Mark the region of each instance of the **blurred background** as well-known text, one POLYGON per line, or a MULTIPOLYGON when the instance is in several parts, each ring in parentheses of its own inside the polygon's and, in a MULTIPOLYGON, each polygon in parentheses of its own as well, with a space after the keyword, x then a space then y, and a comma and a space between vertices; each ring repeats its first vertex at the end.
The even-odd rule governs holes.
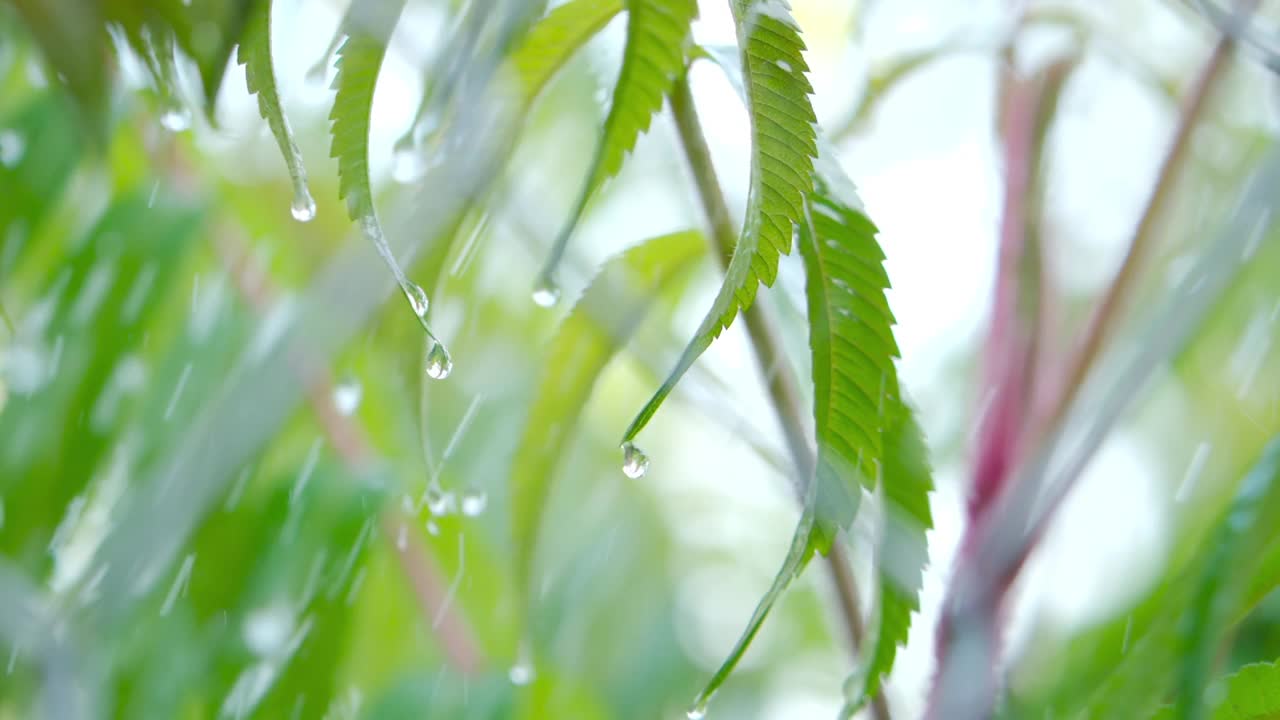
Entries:
MULTIPOLYGON (((288 355, 280 340, 325 264, 343 250, 374 255, 338 202, 336 163, 328 158, 331 65, 315 70, 346 8, 342 2, 278 0, 273 9, 276 72, 319 207, 313 222, 295 222, 285 166, 236 65, 228 71, 213 124, 197 109, 194 70, 180 65, 189 97, 177 107, 149 88, 137 63, 125 57, 106 151, 90 148, 15 11, 0 5, 0 544, 1 718, 106 716, 203 718, 512 717, 678 718, 731 646, 786 553, 797 515, 782 439, 741 327, 734 325, 705 354, 642 438, 653 464, 641 480, 623 476, 617 439, 692 334, 719 282, 706 257, 686 285, 668 290, 602 376, 552 474, 533 570, 540 586, 525 635, 509 560, 523 542, 510 531, 512 466, 557 328, 602 262, 646 238, 705 224, 668 115, 659 115, 620 174, 592 201, 563 272, 564 302, 546 309, 529 300, 536 273, 580 189, 620 60, 626 18, 619 17, 560 73, 537 104, 483 218, 468 220, 448 254, 427 256, 408 272, 431 291, 433 329, 450 348, 455 368, 445 381, 423 376, 424 334, 396 296, 335 351, 280 362, 280 377, 253 375, 260 359, 288 355), (182 450, 193 436, 214 440, 198 464, 182 450)), ((1011 21, 1008 2, 791 0, 807 44, 818 117, 878 227, 887 259, 904 383, 928 435, 937 487, 922 610, 886 690, 895 718, 919 717, 932 668, 933 627, 961 526, 972 433, 984 399, 978 370, 990 309, 1002 186, 996 115, 999 48, 1011 21)), ((1163 371, 1106 442, 1020 583, 1006 650, 1013 693, 1054 684, 1058 654, 1075 634, 1116 626, 1192 545, 1280 424, 1275 280, 1280 248, 1268 241, 1192 343, 1163 371)), ((1050 132, 1041 223, 1050 286, 1063 296, 1061 348, 1118 265, 1168 144, 1180 100, 1217 36, 1193 9, 1174 1, 1033 2, 1014 60, 1027 74, 1070 51, 1080 53, 1050 132)), ((1275 80, 1246 52, 1217 88, 1126 322, 1138 327, 1223 220, 1276 123, 1275 80)), ((713 705, 713 718, 834 718, 851 668, 827 578, 816 564, 785 598, 713 705)), ((427 68, 449 32, 445 2, 410 0, 377 80, 369 161, 379 211, 393 217, 419 197, 423 158, 396 146, 412 130, 427 68)), ((691 70, 695 97, 733 212, 744 212, 749 162, 748 115, 721 70, 705 61, 691 70)), ((792 366, 805 378, 808 365, 802 269, 793 257, 763 300, 782 326, 792 366)), ((1231 664, 1280 656, 1280 602, 1264 602, 1246 623, 1231 664)), ((708 46, 735 42, 727 2, 702 1, 694 39, 708 46)))

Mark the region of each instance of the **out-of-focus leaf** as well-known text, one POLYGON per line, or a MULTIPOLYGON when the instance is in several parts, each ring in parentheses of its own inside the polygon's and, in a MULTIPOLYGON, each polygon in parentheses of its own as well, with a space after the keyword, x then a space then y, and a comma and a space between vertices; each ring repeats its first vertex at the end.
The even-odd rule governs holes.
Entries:
POLYGON ((30 239, 53 205, 58 201, 80 158, 83 146, 79 129, 68 112, 67 102, 57 96, 46 94, 38 97, 11 116, 0 119, 0 142, 5 143, 5 152, 13 154, 9 162, 0 162, 0 196, 6 199, 0 203, 0 284, 4 282, 24 254, 30 250, 30 239))
MULTIPOLYGON (((1225 697, 1209 716, 1213 720, 1272 720, 1280 715, 1280 663, 1258 663, 1243 667, 1237 672, 1221 680, 1225 685, 1225 697)), ((1151 720, 1175 720, 1183 710, 1180 706, 1166 706, 1153 716, 1151 720)))
POLYGON ((1178 683, 1179 717, 1189 720, 1205 717, 1204 689, 1215 668, 1225 631, 1235 620, 1241 598, 1259 563, 1261 549, 1280 521, 1280 440, 1273 440, 1259 461, 1243 480, 1224 518, 1208 541, 1200 577, 1194 582, 1193 600, 1188 612, 1181 620, 1182 657, 1178 683))
POLYGON ((601 371, 619 349, 624 346, 656 297, 701 254, 705 242, 699 232, 683 232, 654 238, 630 250, 607 264, 563 323, 549 352, 522 439, 513 459, 511 479, 513 536, 516 542, 515 571, 518 585, 528 599, 531 593, 530 581, 539 525, 557 462, 601 371))
POLYGON ((305 168, 288 120, 283 111, 277 85, 272 54, 271 23, 272 0, 258 0, 248 19, 237 57, 238 62, 244 66, 247 89, 256 96, 260 114, 267 122, 284 158, 294 190, 293 213, 297 219, 309 219, 314 215, 315 205, 308 188, 305 168))
POLYGON ((554 9, 532 27, 512 53, 510 62, 524 95, 518 104, 527 110, 545 86, 582 45, 597 33, 622 10, 622 0, 571 0, 554 9))
POLYGON ((27 26, 35 37, 48 63, 64 78, 67 90, 76 101, 89 127, 97 131, 95 135, 100 139, 106 136, 101 130, 105 122, 107 91, 106 38, 101 7, 95 2, 84 3, 61 0, 13 0, 27 26))
POLYGON ((7 500, 23 507, 24 512, 9 519, 3 539, 8 550, 21 540, 25 553, 37 552, 49 537, 72 496, 93 474, 105 450, 113 444, 115 430, 137 402, 145 374, 139 355, 148 321, 163 305, 152 300, 162 297, 198 225, 199 215, 192 211, 147 205, 147 198, 136 196, 119 200, 43 282, 38 300, 19 312, 19 335, 5 350, 11 396, 0 423, 0 483, 7 500), (21 385, 14 386, 13 364, 26 368, 21 385))
POLYGON ((639 136, 648 129, 653 115, 661 110, 664 97, 684 65, 684 48, 690 25, 697 14, 696 0, 627 0, 627 37, 622 66, 613 93, 610 109, 584 186, 567 222, 560 233, 542 271, 542 285, 555 286, 553 276, 573 232, 594 190, 619 172, 627 154, 633 149, 639 136))
POLYGON ((803 56, 805 45, 785 3, 774 0, 731 0, 738 36, 748 107, 752 125, 752 161, 746 220, 720 290, 711 307, 666 380, 631 423, 624 434, 623 441, 631 441, 642 430, 691 365, 732 322, 740 310, 753 304, 760 283, 771 286, 776 276, 779 258, 790 252, 794 229, 804 218, 804 198, 812 187, 813 158, 817 154, 814 112, 809 99, 812 89, 805 75, 808 69, 803 56))

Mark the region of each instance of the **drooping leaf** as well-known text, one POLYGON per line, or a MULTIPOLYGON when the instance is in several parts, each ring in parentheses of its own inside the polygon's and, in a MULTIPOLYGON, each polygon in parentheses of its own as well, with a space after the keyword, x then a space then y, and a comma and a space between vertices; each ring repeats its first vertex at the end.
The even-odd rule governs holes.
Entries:
POLYGON ((785 559, 770 586, 758 603, 746 627, 725 659, 707 684, 695 699, 689 717, 703 717, 711 699, 736 667, 766 620, 773 607, 793 582, 803 571, 814 552, 814 520, 813 503, 815 498, 814 487, 811 486, 805 509, 802 513, 785 559))
POLYGON ((648 130, 653 115, 661 109, 664 97, 676 77, 683 70, 685 41, 697 12, 697 0, 627 0, 627 37, 622 64, 601 138, 597 145, 587 178, 568 220, 561 231, 541 273, 543 284, 554 285, 553 275, 563 255, 568 242, 594 190, 619 172, 627 154, 633 149, 639 136, 648 130))
POLYGON ((405 4, 405 0, 377 0, 366 4, 347 29, 348 38, 338 50, 337 73, 333 85, 336 92, 330 116, 332 141, 330 155, 338 160, 340 198, 345 200, 351 220, 361 221, 374 214, 369 172, 369 133, 374 90, 389 40, 405 4))
POLYGON ((811 87, 805 75, 808 69, 803 58, 804 44, 784 0, 730 0, 736 24, 749 113, 752 126, 752 160, 746 220, 719 293, 672 372, 624 432, 624 441, 630 441, 642 430, 691 365, 732 322, 740 310, 753 304, 760 283, 771 286, 776 276, 779 258, 790 251, 794 229, 804 217, 804 197, 812 187, 813 158, 816 154, 815 118, 810 101, 811 87))
POLYGON ((260 114, 267 122, 284 158, 294 190, 293 214, 300 219, 309 219, 314 213, 315 204, 309 192, 305 168, 289 122, 283 110, 276 80, 272 54, 271 31, 272 0, 259 0, 249 17, 237 56, 237 62, 244 66, 247 89, 256 96, 260 114))
POLYGON ((565 320, 550 348, 521 441, 512 461, 511 479, 513 516, 513 536, 516 542, 515 570, 519 587, 528 591, 539 525, 558 461, 600 373, 636 329, 654 300, 703 252, 705 241, 699 232, 682 232, 653 238, 607 263, 565 320))
POLYGON ((893 363, 898 354, 891 327, 894 320, 883 292, 889 285, 882 263, 884 256, 875 239, 876 228, 859 209, 834 198, 820 177, 815 192, 810 196, 808 221, 800 227, 800 248, 805 267, 814 389, 814 412, 818 451, 814 481, 817 485, 816 530, 820 550, 826 552, 838 531, 853 522, 862 485, 873 490, 877 481, 887 414, 898 402, 898 384, 893 363))
POLYGON ((915 420, 909 405, 902 400, 899 418, 886 429, 884 437, 884 463, 882 471, 882 483, 885 506, 885 532, 882 538, 877 566, 879 578, 879 618, 876 639, 865 674, 867 684, 864 695, 873 696, 879 691, 883 677, 892 670, 898 648, 906 643, 910 629, 912 613, 919 610, 924 568, 928 562, 927 531, 933 527, 928 495, 933 491, 932 473, 928 461, 928 452, 922 432, 915 420))

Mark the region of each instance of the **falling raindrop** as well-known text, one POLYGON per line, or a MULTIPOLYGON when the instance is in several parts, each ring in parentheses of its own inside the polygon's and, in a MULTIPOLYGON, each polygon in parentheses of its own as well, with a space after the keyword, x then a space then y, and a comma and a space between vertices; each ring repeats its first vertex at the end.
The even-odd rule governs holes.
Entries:
POLYGON ((316 215, 316 203, 304 184, 295 189, 295 195, 290 208, 292 216, 296 221, 306 223, 314 219, 316 215))
POLYGON ((25 150, 25 141, 19 133, 13 130, 1 130, 0 135, 0 165, 12 168, 21 160, 25 150))
POLYGON ((622 447, 623 455, 623 471, 629 478, 638 479, 645 475, 649 466, 649 459, 643 451, 629 441, 623 443, 622 447))
POLYGON ((362 385, 353 377, 348 377, 334 387, 332 397, 333 404, 338 413, 344 416, 351 416, 359 406, 362 396, 362 385))
POLYGON ((443 344, 436 340, 428 353, 426 360, 426 374, 433 379, 440 380, 447 378, 453 370, 453 363, 447 350, 443 344))
POLYGON ((460 509, 463 515, 470 517, 475 517, 483 513, 487 505, 487 494, 483 491, 473 488, 468 488, 462 495, 460 499, 460 509))
POLYGON ((558 302, 561 292, 559 287, 551 277, 547 276, 541 279, 533 291, 532 296, 534 303, 540 307, 549 308, 553 306, 558 302))
POLYGON ((430 303, 425 291, 417 284, 411 282, 403 287, 404 294, 408 300, 413 311, 418 318, 424 318, 428 311, 430 303))
POLYGON ((159 119, 160 124, 167 130, 174 133, 182 132, 190 128, 191 122, 191 115, 189 110, 175 102, 174 104, 164 110, 159 119))

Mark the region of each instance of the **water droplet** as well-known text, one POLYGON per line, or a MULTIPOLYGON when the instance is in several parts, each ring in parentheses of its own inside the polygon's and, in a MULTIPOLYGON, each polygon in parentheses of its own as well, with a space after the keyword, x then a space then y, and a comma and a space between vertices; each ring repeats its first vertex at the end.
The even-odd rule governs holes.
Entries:
POLYGON ((417 317, 424 318, 428 311, 430 303, 425 291, 419 286, 413 283, 409 283, 403 290, 405 295, 408 300, 413 311, 417 317))
POLYGON ((435 342, 428 353, 426 360, 426 373, 431 379, 442 380, 449 376, 453 368, 453 363, 447 350, 441 342, 435 342))
POLYGON ((549 277, 545 277, 539 281, 532 293, 532 298, 535 304, 544 308, 549 308, 553 306, 558 302, 561 292, 559 287, 553 279, 549 277))
POLYGON ((332 398, 333 404, 338 413, 344 416, 350 416, 358 407, 362 397, 362 387, 356 378, 348 377, 334 387, 332 398))
POLYGON ((453 498, 451 494, 443 491, 440 487, 433 485, 425 491, 423 499, 428 510, 433 516, 439 516, 448 514, 453 503, 453 498))
POLYGON ((487 505, 487 494, 483 491, 472 488, 468 488, 463 494, 460 499, 460 509, 463 515, 470 517, 475 517, 483 513, 487 505))
POLYGON ((524 686, 531 682, 534 677, 534 671, 532 666, 524 662, 519 662, 510 668, 509 673, 509 678, 513 685, 524 686))
POLYGON ((785 73, 791 73, 792 69, 791 65, 784 60, 778 60, 776 63, 777 67, 785 73))
POLYGON ((179 105, 175 104, 164 110, 159 119, 160 124, 169 131, 175 133, 187 130, 191 124, 191 115, 189 110, 179 105))
POLYGON ((290 210, 294 219, 299 222, 309 222, 315 218, 316 214, 316 203, 305 186, 296 193, 291 205, 290 210))
POLYGON ((439 533, 439 527, 437 523, 433 520, 428 520, 425 525, 426 531, 431 535, 436 537, 439 533))
POLYGON ((704 694, 700 694, 695 699, 693 704, 687 712, 686 715, 689 720, 701 720, 706 717, 708 705, 710 697, 704 694))
POLYGON ((623 471, 629 478, 638 479, 645 475, 649 466, 649 459, 645 453, 631 442, 626 442, 622 444, 623 456, 623 471))
POLYGON ((16 130, 2 130, 0 134, 0 165, 13 168, 21 159, 25 151, 26 144, 24 138, 16 130))

